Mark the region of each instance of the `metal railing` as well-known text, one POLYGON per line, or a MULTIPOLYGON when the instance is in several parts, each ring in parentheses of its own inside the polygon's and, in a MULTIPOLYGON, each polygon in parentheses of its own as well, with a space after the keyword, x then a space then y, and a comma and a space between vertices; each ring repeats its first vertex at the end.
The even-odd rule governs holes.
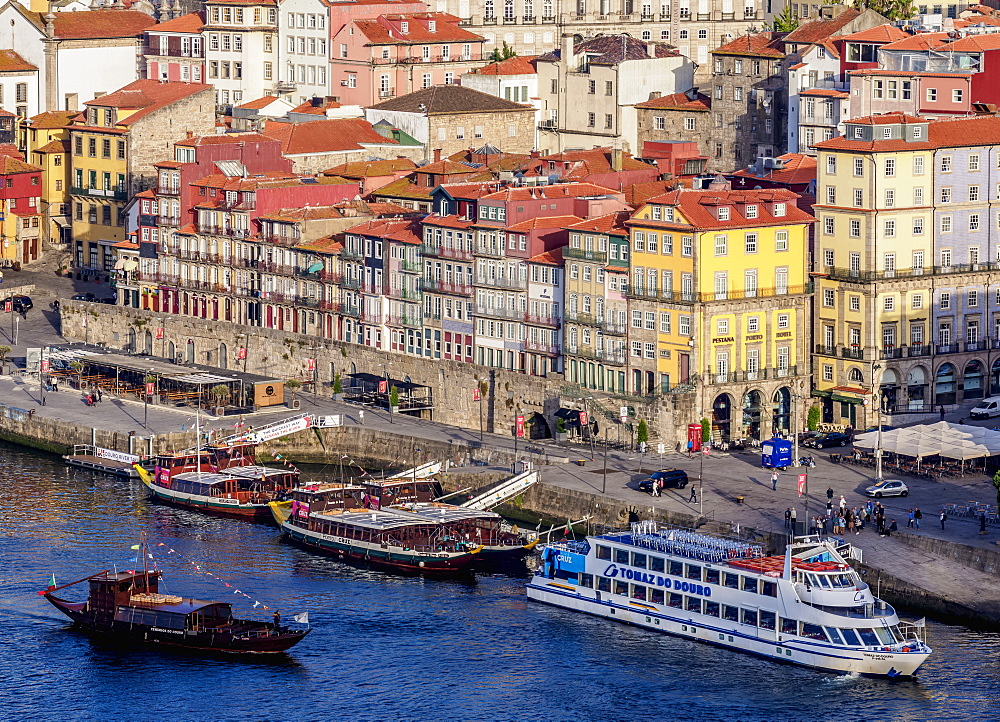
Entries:
POLYGON ((590 250, 586 249, 567 247, 562 248, 564 258, 568 258, 606 263, 608 255, 607 252, 590 250))
POLYGON ((525 322, 530 324, 557 328, 561 325, 561 319, 553 316, 544 316, 525 313, 523 318, 525 322))
POLYGON ((886 280, 910 278, 925 276, 951 275, 964 273, 1000 270, 1000 262, 987 262, 972 264, 959 264, 944 266, 928 266, 876 271, 827 266, 820 267, 816 272, 827 276, 835 280, 866 282, 881 280, 886 280))

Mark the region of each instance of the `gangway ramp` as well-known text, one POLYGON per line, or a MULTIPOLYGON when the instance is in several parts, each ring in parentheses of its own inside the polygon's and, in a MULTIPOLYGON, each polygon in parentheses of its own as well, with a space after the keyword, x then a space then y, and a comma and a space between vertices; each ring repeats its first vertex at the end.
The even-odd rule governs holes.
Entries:
MULTIPOLYGON (((219 446, 226 446, 238 443, 248 443, 259 444, 310 428, 314 425, 315 417, 310 414, 302 414, 297 416, 278 421, 259 427, 248 427, 234 434, 222 438, 212 439, 211 444, 219 446)), ((194 453, 197 449, 193 447, 183 453, 194 453)))
POLYGON ((426 479, 440 473, 443 463, 435 461, 436 462, 428 462, 385 478, 397 480, 402 479, 426 479))
POLYGON ((479 510, 488 510, 521 493, 536 483, 539 479, 539 473, 535 470, 529 470, 503 480, 481 492, 461 505, 462 507, 479 510))

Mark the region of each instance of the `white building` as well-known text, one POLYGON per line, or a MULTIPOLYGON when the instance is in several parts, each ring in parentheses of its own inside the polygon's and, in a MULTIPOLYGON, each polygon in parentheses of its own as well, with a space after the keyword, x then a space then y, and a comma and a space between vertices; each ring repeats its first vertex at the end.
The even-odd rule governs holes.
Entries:
POLYGON ((840 73, 840 54, 832 42, 814 44, 802 53, 801 62, 790 67, 788 72, 789 84, 787 135, 786 152, 815 155, 812 145, 838 136, 837 125, 849 117, 849 84, 840 73))
POLYGON ((331 94, 329 82, 329 50, 328 7, 320 0, 283 0, 279 7, 279 31, 282 46, 280 50, 282 61, 277 71, 278 89, 294 106, 314 97, 325 97, 331 94))
POLYGON ((538 92, 538 78, 534 56, 517 56, 504 61, 492 63, 484 67, 462 74, 461 85, 508 100, 531 105, 536 109, 535 118, 535 147, 538 148, 538 121, 541 117, 540 112, 541 105, 538 92))
POLYGON ((216 87, 216 103, 222 106, 240 105, 246 100, 255 99, 267 94, 276 94, 282 55, 278 32, 278 6, 276 0, 206 0, 205 5, 205 21, 204 32, 207 73, 206 82, 216 87))
POLYGON ((25 60, 12 50, 0 50, 0 109, 13 113, 21 118, 29 118, 38 113, 40 105, 39 98, 38 68, 25 60))

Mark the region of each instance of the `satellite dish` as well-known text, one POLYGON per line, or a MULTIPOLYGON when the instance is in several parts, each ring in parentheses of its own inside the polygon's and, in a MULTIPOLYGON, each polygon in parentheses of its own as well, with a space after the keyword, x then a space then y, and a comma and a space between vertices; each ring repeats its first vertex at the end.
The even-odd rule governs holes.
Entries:
POLYGON ((317 261, 308 266, 307 270, 310 274, 321 270, 324 266, 323 261, 317 261))

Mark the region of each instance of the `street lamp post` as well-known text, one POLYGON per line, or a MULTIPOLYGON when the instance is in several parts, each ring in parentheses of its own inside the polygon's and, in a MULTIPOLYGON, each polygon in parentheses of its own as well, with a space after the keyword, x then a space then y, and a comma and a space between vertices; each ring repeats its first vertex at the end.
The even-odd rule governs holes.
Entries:
POLYGON ((390 362, 381 364, 383 368, 386 386, 386 397, 388 413, 390 423, 394 423, 392 406, 391 403, 391 393, 389 376, 388 371, 388 367, 392 365, 391 360, 390 362))
POLYGON ((881 411, 883 400, 881 393, 876 393, 875 388, 875 372, 883 367, 876 363, 873 367, 872 389, 873 387, 872 399, 876 406, 877 441, 876 448, 876 483, 883 481, 882 448, 882 434, 881 411))

